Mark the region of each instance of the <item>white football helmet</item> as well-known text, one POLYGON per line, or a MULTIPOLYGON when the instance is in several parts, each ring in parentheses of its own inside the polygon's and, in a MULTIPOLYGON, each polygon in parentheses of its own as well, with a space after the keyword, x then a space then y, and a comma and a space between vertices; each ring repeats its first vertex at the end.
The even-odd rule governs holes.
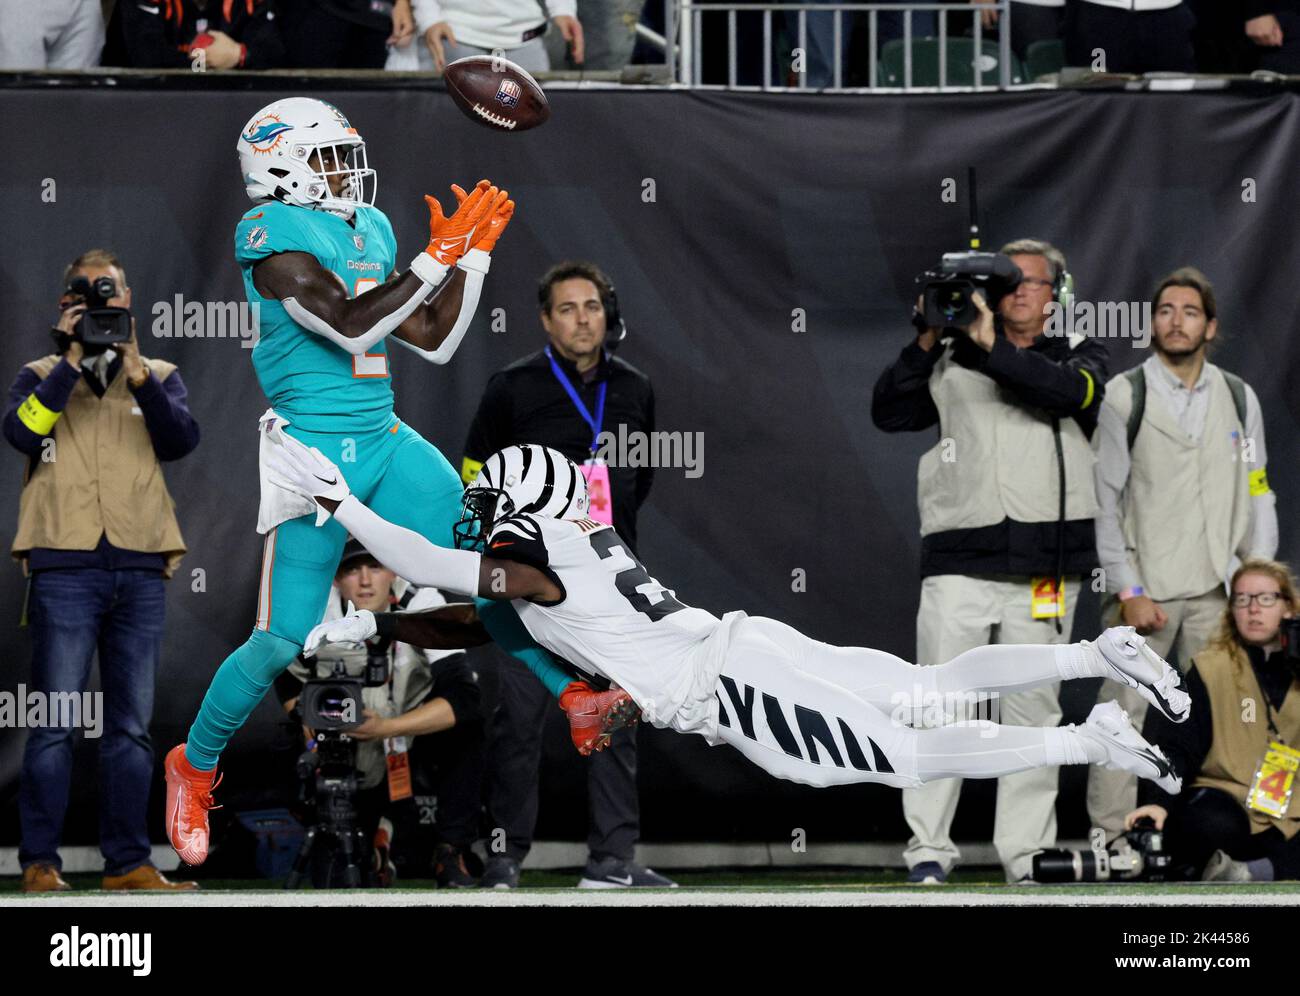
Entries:
POLYGON ((537 444, 509 446, 488 458, 464 494, 462 518, 455 528, 456 545, 461 548, 474 548, 489 535, 495 523, 512 514, 523 512, 558 519, 577 519, 587 516, 589 500, 587 481, 578 466, 557 451, 537 444))
POLYGON ((368 167, 364 142, 342 113, 331 104, 314 98, 294 97, 277 100, 258 111, 244 127, 236 144, 247 193, 254 202, 269 199, 330 212, 350 219, 357 204, 373 205, 377 184, 376 172, 368 167), (338 196, 331 191, 329 180, 334 176, 342 176, 345 182, 338 196))

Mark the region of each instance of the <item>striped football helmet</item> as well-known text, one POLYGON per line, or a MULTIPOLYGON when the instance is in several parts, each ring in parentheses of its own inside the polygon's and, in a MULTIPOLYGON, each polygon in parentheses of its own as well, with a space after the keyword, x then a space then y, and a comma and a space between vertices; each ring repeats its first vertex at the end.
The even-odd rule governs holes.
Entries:
POLYGON ((536 444, 508 446, 487 459, 466 491, 463 501, 461 518, 454 529, 456 547, 473 549, 480 546, 497 522, 511 515, 525 513, 560 519, 578 519, 586 516, 589 502, 587 482, 577 465, 555 450, 536 444))

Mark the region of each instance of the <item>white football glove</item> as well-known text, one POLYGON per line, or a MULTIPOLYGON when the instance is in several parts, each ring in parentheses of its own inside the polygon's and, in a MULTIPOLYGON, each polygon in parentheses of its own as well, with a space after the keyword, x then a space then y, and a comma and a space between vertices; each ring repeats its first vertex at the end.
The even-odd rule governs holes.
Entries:
POLYGON ((321 644, 360 644, 376 635, 377 626, 374 614, 368 610, 353 610, 349 602, 349 614, 337 619, 321 623, 312 629, 305 640, 303 651, 304 656, 313 656, 321 644))
MULTIPOLYGON (((341 502, 351 494, 346 481, 337 466, 314 447, 309 448, 286 433, 279 433, 279 444, 271 447, 267 456, 267 469, 270 480, 277 485, 313 501, 320 496, 341 502)), ((330 513, 318 504, 316 526, 320 525, 328 518, 330 513)))

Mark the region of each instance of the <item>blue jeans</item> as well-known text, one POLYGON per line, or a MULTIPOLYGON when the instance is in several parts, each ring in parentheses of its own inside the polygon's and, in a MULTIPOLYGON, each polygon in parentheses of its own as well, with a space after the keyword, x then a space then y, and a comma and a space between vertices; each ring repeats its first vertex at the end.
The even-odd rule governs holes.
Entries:
MULTIPOLYGON (((156 570, 62 569, 35 572, 32 581, 29 615, 33 646, 31 691, 80 693, 87 688, 92 658, 98 648, 103 695, 102 736, 99 746, 99 788, 100 845, 107 875, 122 874, 149 862, 150 846, 146 816, 154 757, 149 731, 164 619, 164 581, 156 570)), ((68 726, 29 729, 23 760, 19 798, 21 829, 20 864, 48 863, 61 868, 58 853, 69 796, 75 730, 68 726)))

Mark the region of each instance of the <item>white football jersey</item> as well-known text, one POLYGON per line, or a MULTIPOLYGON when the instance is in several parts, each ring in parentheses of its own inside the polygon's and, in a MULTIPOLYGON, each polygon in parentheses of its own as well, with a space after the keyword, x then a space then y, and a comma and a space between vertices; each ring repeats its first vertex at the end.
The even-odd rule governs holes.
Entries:
POLYGON ((517 614, 535 640, 543 647, 582 670, 609 679, 628 691, 652 723, 663 726, 693 696, 700 647, 722 623, 708 611, 683 605, 670 590, 651 577, 611 526, 588 519, 564 520, 518 513, 496 523, 489 538, 484 556, 519 561, 541 569, 564 589, 564 597, 553 605, 514 599, 517 614))

